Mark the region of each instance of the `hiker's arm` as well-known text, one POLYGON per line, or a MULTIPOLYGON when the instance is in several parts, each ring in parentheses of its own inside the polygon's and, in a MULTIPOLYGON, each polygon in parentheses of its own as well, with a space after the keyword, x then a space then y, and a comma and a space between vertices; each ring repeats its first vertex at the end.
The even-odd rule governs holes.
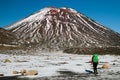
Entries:
POLYGON ((98 65, 99 63, 99 55, 98 57, 98 65))
POLYGON ((92 64, 93 62, 93 55, 92 57, 92 64))

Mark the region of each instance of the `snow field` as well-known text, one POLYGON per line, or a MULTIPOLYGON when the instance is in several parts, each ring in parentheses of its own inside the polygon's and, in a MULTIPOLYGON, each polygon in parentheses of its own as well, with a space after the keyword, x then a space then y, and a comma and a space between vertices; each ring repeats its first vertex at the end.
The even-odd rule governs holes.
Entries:
MULTIPOLYGON (((63 70, 68 71, 72 71, 78 73, 86 73, 85 70, 92 70, 92 65, 88 62, 91 60, 92 56, 93 55, 84 55, 70 54, 66 54, 61 52, 58 52, 54 53, 40 53, 37 55, 36 56, 32 55, 17 55, 9 54, 11 55, 5 54, 0 54, 0 74, 4 74, 6 76, 11 76, 15 75, 15 74, 11 73, 15 70, 20 72, 21 69, 32 70, 36 70, 38 71, 38 75, 34 76, 35 77, 52 76, 59 75, 58 71, 62 71, 63 70), (11 62, 9 63, 5 62, 4 63, 5 59, 9 59, 11 62)), ((120 67, 119 69, 120 66, 116 67, 115 68, 113 64, 117 64, 120 65, 120 56, 102 55, 103 56, 99 56, 99 62, 100 62, 98 66, 98 67, 102 67, 102 64, 107 63, 105 64, 109 64, 110 68, 105 70, 101 69, 103 70, 98 70, 99 74, 101 72, 108 71, 112 71, 116 72, 119 71, 120 67)), ((20 75, 21 74, 16 74, 18 75, 20 75)))

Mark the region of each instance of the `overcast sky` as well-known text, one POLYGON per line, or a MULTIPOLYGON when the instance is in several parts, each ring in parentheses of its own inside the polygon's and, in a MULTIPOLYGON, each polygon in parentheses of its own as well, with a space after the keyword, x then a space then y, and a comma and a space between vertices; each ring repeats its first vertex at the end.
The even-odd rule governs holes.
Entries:
POLYGON ((0 0, 0 27, 3 27, 11 24, 18 21, 35 12, 36 12, 41 9, 47 7, 51 6, 60 8, 61 7, 67 7, 72 8, 78 11, 79 12, 80 12, 91 18, 97 22, 119 33, 120 33, 120 0, 0 0))

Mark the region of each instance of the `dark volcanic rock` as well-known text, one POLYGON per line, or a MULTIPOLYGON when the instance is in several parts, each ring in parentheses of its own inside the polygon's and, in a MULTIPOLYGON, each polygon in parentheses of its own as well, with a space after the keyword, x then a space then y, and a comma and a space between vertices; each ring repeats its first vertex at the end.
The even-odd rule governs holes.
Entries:
POLYGON ((15 43, 17 39, 14 33, 8 30, 6 30, 2 28, 0 28, 0 44, 15 44, 15 43))

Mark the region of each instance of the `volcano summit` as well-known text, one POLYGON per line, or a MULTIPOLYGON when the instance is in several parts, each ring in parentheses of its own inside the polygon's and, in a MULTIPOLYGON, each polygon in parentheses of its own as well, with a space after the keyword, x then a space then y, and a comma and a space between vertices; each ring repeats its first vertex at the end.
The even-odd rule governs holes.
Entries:
POLYGON ((7 27, 6 28, 6 29, 11 31, 16 34, 16 35, 18 38, 18 42, 22 45, 24 45, 28 47, 35 46, 33 47, 38 47, 41 49, 47 49, 62 50, 66 48, 77 47, 91 47, 96 46, 96 47, 115 46, 119 46, 120 44, 120 34, 117 33, 104 26, 97 23, 93 20, 78 12, 77 11, 70 8, 59 8, 49 7, 41 10, 36 13, 33 14, 24 19, 17 22, 7 27))

